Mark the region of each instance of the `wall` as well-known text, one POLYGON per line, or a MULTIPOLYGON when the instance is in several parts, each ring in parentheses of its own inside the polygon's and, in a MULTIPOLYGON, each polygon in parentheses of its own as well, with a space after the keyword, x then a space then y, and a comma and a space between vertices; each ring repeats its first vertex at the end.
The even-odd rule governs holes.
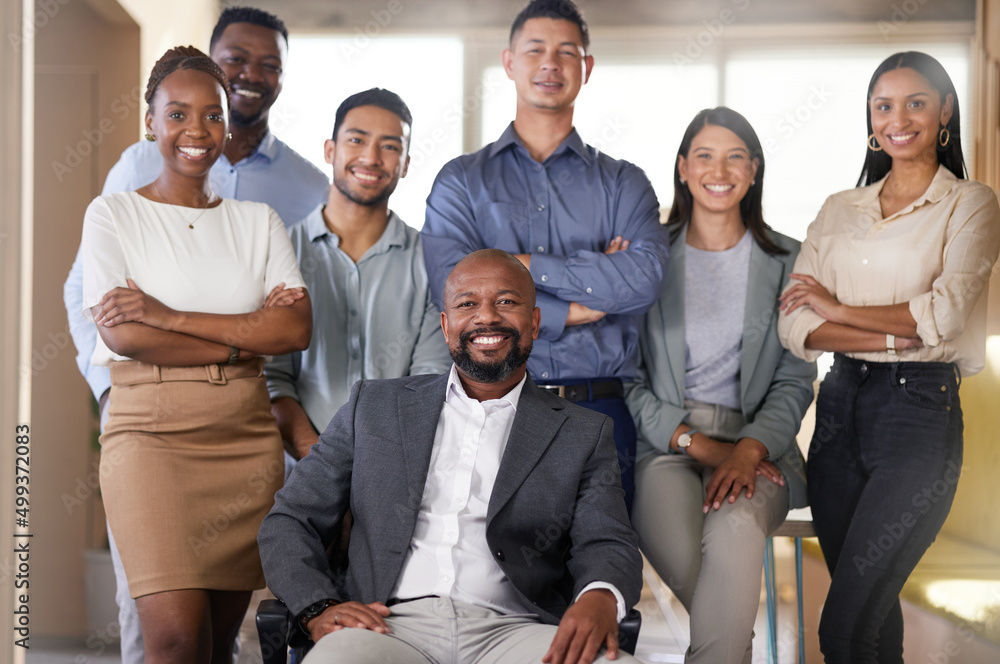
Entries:
POLYGON ((79 637, 84 632, 83 551, 92 541, 96 469, 92 466, 90 393, 77 368, 62 297, 63 285, 77 250, 85 207, 98 193, 105 174, 123 149, 133 142, 140 109, 137 86, 138 28, 125 13, 104 2, 97 9, 85 1, 47 4, 53 11, 36 33, 34 137, 34 246, 32 254, 32 322, 31 351, 26 368, 32 375, 31 402, 32 455, 31 471, 32 589, 32 637, 79 637))
MULTIPOLYGON (((119 0, 121 5, 139 26, 141 36, 139 69, 143 90, 149 73, 155 63, 166 50, 175 46, 192 45, 208 53, 212 30, 218 18, 219 12, 218 3, 213 0, 176 0, 169 2, 153 2, 149 0, 119 0)), ((254 6, 253 2, 240 3, 254 6)))

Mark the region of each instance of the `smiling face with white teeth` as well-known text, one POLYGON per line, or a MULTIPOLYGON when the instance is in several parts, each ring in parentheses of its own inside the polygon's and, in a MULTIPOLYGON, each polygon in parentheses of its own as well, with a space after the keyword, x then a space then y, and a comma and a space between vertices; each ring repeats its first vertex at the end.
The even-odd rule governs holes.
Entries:
POLYGON ((502 62, 507 75, 515 83, 518 107, 538 110, 559 112, 571 110, 582 85, 588 81, 593 65, 593 57, 586 54, 580 29, 572 21, 540 17, 527 20, 522 27, 514 36, 509 48, 503 51, 502 62))
POLYGON ((409 162, 408 151, 410 128, 396 113, 374 105, 364 105, 350 109, 338 129, 336 141, 328 139, 325 144, 325 158, 333 167, 334 190, 355 204, 371 207, 386 204, 401 177, 405 177, 409 162))
POLYGON ((157 88, 150 109, 146 115, 146 127, 148 132, 154 135, 164 162, 164 168, 186 177, 204 178, 225 147, 228 119, 225 92, 219 82, 210 74, 192 69, 179 69, 165 77, 157 88))
POLYGON ((730 129, 716 125, 706 124, 692 139, 687 156, 678 155, 678 171, 692 195, 692 217, 706 213, 731 216, 742 225, 740 203, 749 190, 757 172, 757 160, 752 158, 745 142, 730 129))
POLYGON ((475 252, 459 262, 448 277, 444 292, 445 309, 442 313, 442 328, 466 392, 473 397, 499 398, 521 380, 532 345, 538 334, 540 323, 540 311, 535 305, 535 290, 530 274, 517 259, 504 252, 489 249, 475 252))
POLYGON ((211 57, 224 71, 232 89, 232 123, 238 127, 267 123, 269 111, 282 89, 284 63, 287 56, 287 45, 282 34, 276 30, 249 23, 236 22, 227 26, 213 47, 211 57))
POLYGON ((940 127, 948 124, 952 113, 953 97, 949 94, 943 99, 927 78, 907 66, 882 73, 873 87, 870 103, 871 125, 877 142, 894 161, 925 160, 930 163, 937 163, 937 144, 940 127))

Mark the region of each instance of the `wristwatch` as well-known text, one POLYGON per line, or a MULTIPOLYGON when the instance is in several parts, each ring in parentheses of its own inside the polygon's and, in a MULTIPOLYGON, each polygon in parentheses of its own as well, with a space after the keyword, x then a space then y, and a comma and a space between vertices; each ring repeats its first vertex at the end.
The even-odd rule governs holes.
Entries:
POLYGON ((329 598, 310 605, 299 614, 298 619, 299 625, 305 630, 308 622, 322 614, 328 608, 339 603, 338 601, 329 598))
POLYGON ((686 453, 687 448, 691 445, 694 435, 699 432, 693 428, 681 434, 678 438, 677 444, 680 451, 686 453))

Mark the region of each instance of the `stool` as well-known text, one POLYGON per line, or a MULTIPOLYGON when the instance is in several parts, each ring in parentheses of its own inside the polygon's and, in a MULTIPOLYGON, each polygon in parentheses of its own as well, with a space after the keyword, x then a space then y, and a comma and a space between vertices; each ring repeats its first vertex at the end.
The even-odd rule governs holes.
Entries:
POLYGON ((767 623, 768 631, 768 664, 777 664, 777 605, 773 537, 794 537, 795 545, 798 624, 798 664, 805 664, 805 655, 803 613, 802 538, 816 536, 809 507, 790 511, 785 520, 766 541, 764 570, 765 574, 767 623))

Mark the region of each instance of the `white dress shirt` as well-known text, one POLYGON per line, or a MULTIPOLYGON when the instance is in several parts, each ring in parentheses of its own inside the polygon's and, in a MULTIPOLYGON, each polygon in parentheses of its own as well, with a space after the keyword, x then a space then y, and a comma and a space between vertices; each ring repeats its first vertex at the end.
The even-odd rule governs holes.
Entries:
MULTIPOLYGON (((907 301, 924 347, 898 352, 901 361, 956 362, 965 377, 981 370, 985 362, 987 289, 1000 246, 1000 208, 993 190, 981 183, 957 178, 941 165, 925 193, 896 213, 883 218, 879 198, 885 180, 830 196, 810 227, 793 270, 815 277, 838 301, 851 306, 891 305, 907 301)), ((806 305, 787 315, 782 312, 777 325, 782 344, 798 357, 813 361, 823 352, 805 348, 806 338, 826 321, 806 305)), ((893 361, 887 351, 845 353, 856 359, 878 362, 893 361)))
MULTIPOLYGON (((488 608, 503 614, 533 613, 532 607, 526 604, 494 558, 486 540, 486 518, 489 502, 526 376, 502 398, 480 402, 467 396, 453 364, 450 374, 444 403, 435 436, 430 463, 414 534, 392 597, 403 599, 437 595, 488 608)), ((595 582, 585 587, 580 594, 593 589, 610 589, 617 599, 619 622, 625 615, 624 598, 611 584, 595 582)))

